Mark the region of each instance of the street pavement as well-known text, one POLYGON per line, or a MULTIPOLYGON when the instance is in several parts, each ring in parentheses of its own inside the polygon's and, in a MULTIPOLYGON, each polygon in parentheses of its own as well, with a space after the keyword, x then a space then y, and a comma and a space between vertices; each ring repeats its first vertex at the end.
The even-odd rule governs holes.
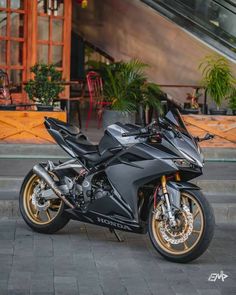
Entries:
POLYGON ((73 295, 144 295, 148 294, 187 295, 225 295, 236 294, 236 225, 217 225, 214 239, 208 250, 197 260, 188 264, 177 264, 166 261, 155 251, 150 242, 148 236, 121 232, 124 242, 117 242, 116 238, 107 229, 72 221, 61 231, 53 235, 45 235, 36 233, 29 229, 22 219, 11 220, 7 219, 0 219, 0 295, 53 295, 73 295))

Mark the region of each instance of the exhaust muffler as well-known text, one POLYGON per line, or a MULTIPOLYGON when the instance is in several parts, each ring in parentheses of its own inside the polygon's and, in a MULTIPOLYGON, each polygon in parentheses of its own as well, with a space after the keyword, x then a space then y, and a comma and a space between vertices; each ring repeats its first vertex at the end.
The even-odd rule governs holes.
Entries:
POLYGON ((60 199, 68 206, 73 209, 76 207, 66 199, 63 193, 60 189, 56 184, 55 182, 47 171, 42 165, 38 164, 33 167, 33 172, 39 177, 46 182, 46 183, 60 199))

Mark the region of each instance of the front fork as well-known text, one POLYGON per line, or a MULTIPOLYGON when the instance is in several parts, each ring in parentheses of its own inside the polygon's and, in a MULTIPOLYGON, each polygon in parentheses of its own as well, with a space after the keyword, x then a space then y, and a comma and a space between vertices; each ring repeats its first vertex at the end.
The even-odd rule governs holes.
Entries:
MULTIPOLYGON (((162 197, 163 197, 166 204, 167 213, 170 223, 171 226, 176 226, 176 222, 175 217, 172 212, 171 207, 169 193, 168 194, 166 183, 167 185, 167 178, 164 174, 161 178, 161 185, 163 194, 162 197)), ((175 179, 176 181, 180 181, 180 176, 178 171, 175 175, 175 179)))

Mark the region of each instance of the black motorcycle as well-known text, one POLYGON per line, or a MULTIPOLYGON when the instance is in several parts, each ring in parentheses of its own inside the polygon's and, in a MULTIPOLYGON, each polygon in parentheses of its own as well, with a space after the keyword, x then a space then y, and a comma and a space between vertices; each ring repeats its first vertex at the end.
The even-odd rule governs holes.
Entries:
POLYGON ((35 165, 25 178, 21 188, 20 197, 20 211, 27 224, 34 230, 41 233, 54 233, 62 228, 72 219, 101 226, 107 227, 119 237, 117 230, 143 234, 148 232, 152 243, 156 250, 168 260, 176 262, 188 262, 197 258, 207 249, 212 239, 214 231, 214 219, 213 210, 199 188, 188 181, 202 174, 203 156, 197 142, 213 138, 208 134, 203 138, 193 138, 188 132, 178 111, 173 109, 163 118, 143 128, 136 125, 118 123, 111 125, 105 130, 104 135, 98 145, 91 144, 78 128, 52 118, 46 118, 45 125, 48 131, 57 143, 71 156, 71 160, 56 164, 51 161, 35 165))

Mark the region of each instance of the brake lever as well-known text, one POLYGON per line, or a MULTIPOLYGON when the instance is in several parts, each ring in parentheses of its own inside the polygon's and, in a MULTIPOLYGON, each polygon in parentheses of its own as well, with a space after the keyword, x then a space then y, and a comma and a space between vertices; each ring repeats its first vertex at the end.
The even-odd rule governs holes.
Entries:
POLYGON ((195 140, 198 142, 200 142, 208 140, 213 139, 215 136, 212 134, 207 133, 203 138, 197 137, 195 137, 195 140))

